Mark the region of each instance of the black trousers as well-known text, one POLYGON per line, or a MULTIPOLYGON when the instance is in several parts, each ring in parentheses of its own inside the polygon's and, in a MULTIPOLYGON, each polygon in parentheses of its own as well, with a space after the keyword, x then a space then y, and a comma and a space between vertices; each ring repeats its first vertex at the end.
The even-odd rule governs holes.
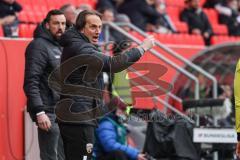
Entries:
POLYGON ((113 151, 111 152, 110 152, 104 155, 97 158, 97 160, 129 160, 127 156, 124 152, 120 151, 113 151))
POLYGON ((92 158, 92 154, 94 141, 95 137, 94 138, 95 127, 93 126, 81 124, 82 125, 75 125, 65 124, 59 123, 59 127, 60 131, 63 141, 65 157, 65 160, 85 160, 85 159, 87 156, 87 160, 91 160, 92 158), (88 145, 89 149, 87 151, 87 147, 88 145))

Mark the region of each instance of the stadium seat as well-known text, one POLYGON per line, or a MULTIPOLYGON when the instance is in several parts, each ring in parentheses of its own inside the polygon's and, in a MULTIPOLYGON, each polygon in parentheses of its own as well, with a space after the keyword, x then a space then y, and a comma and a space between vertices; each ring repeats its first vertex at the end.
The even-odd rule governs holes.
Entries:
POLYGON ((3 37, 4 36, 2 26, 0 26, 0 37, 3 37))
POLYGON ((183 45, 199 45, 204 46, 204 42, 202 36, 198 35, 181 34, 161 34, 153 33, 153 34, 157 40, 158 40, 162 43, 166 44, 183 45))
POLYGON ((42 12, 35 12, 36 23, 37 22, 38 23, 42 22, 45 17, 45 14, 42 12))
POLYGON ((229 36, 225 36, 223 35, 221 36, 213 36, 211 40, 211 44, 219 44, 229 42, 239 42, 240 41, 240 37, 229 36))
POLYGON ((32 38, 33 37, 33 33, 37 25, 35 24, 20 24, 19 27, 19 37, 24 38, 32 38))
POLYGON ((31 5, 31 0, 17 0, 20 4, 24 6, 25 5, 31 5))
POLYGON ((213 28, 213 32, 218 35, 228 35, 228 30, 226 25, 215 24, 211 27, 213 28))
POLYGON ((60 5, 55 5, 60 3, 55 0, 46 0, 46 3, 45 3, 48 9, 48 10, 55 9, 60 5))
POLYGON ((168 7, 166 8, 167 12, 167 13, 171 18, 174 22, 176 22, 180 21, 179 16, 181 9, 182 8, 176 7, 168 7))
POLYGON ((37 25, 35 24, 30 24, 29 27, 29 34, 28 32, 29 37, 33 37, 34 30, 36 29, 37 25))
POLYGON ((199 3, 200 7, 201 5, 202 7, 207 0, 200 0, 199 3))
POLYGON ((20 24, 19 27, 19 37, 22 37, 20 38, 24 37, 28 37, 28 33, 29 29, 27 24, 20 24))
POLYGON ((20 12, 18 17, 21 23, 22 22, 29 22, 28 16, 26 11, 24 10, 20 12))
POLYGON ((188 27, 186 23, 182 22, 174 22, 174 24, 178 32, 184 33, 188 33, 188 27))
POLYGON ((35 12, 33 11, 28 11, 27 13, 29 14, 27 14, 29 22, 33 23, 37 23, 38 22, 36 17, 35 16, 35 12))
POLYGON ((171 6, 184 7, 185 3, 184 5, 184 0, 166 0, 166 4, 167 6, 171 6))
POLYGON ((218 14, 216 10, 212 9, 203 9, 203 10, 206 14, 207 15, 209 20, 212 25, 218 24, 218 14))

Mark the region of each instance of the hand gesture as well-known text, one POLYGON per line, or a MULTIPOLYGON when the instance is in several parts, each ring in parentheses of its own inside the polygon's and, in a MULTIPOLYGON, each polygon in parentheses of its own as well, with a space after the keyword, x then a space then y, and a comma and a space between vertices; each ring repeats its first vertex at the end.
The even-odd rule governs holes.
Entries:
POLYGON ((44 113, 45 114, 38 115, 37 118, 37 123, 39 128, 43 130, 48 131, 51 127, 51 121, 50 121, 48 116, 44 113))
POLYGON ((138 155, 137 160, 147 160, 145 156, 147 155, 141 153, 139 154, 138 155))
POLYGON ((236 154, 239 159, 240 157, 240 142, 238 142, 236 148, 236 154))
POLYGON ((142 48, 146 51, 152 48, 155 44, 155 40, 153 36, 150 36, 145 39, 144 40, 142 44, 141 45, 142 48))

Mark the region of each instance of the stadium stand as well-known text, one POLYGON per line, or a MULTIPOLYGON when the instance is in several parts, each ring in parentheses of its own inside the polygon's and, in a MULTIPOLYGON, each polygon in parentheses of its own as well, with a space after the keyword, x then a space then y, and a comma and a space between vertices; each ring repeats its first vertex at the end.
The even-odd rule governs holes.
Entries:
MULTIPOLYGON (((97 0, 34 0, 36 1, 28 0, 17 0, 23 7, 23 11, 19 15, 20 23, 19 27, 20 37, 31 38, 33 30, 35 27, 35 25, 41 22, 45 16, 48 10, 55 8, 59 8, 62 5, 68 3, 75 4, 73 5, 78 6, 81 4, 88 4, 94 8, 96 7, 97 0)), ((184 44, 189 44, 204 45, 200 39, 200 37, 196 37, 189 35, 187 35, 188 31, 188 27, 186 23, 180 21, 179 16, 180 11, 184 8, 184 0, 166 0, 166 9, 169 16, 170 16, 174 23, 179 34, 169 35, 161 35, 157 36, 159 40, 164 43, 175 44, 181 44, 181 42, 187 42, 184 44), (197 38, 197 41, 191 41, 192 38, 197 38)), ((238 38, 230 37, 228 39, 228 31, 226 26, 218 23, 218 16, 217 12, 213 9, 204 9, 204 11, 207 15, 213 28, 214 34, 215 34, 212 39, 212 44, 218 44, 224 42, 238 40, 238 38)), ((201 0, 200 5, 204 4, 205 0, 201 0)))
POLYGON ((213 36, 211 40, 211 43, 214 44, 219 44, 229 42, 239 42, 240 41, 240 37, 229 36, 225 35, 220 35, 216 36, 213 36))

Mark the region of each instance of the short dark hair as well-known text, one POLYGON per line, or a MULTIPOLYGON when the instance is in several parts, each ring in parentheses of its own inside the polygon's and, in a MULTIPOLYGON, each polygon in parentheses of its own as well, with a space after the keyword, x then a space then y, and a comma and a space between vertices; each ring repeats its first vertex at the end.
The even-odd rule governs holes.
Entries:
POLYGON ((56 15, 64 15, 64 13, 62 11, 55 9, 51 10, 47 13, 47 15, 44 20, 44 23, 48 23, 50 20, 51 16, 56 15))
POLYGON ((76 28, 77 30, 81 30, 85 27, 86 23, 86 17, 89 15, 95 15, 99 17, 101 19, 102 19, 101 14, 93 10, 85 10, 81 12, 80 12, 77 18, 76 23, 76 28))

